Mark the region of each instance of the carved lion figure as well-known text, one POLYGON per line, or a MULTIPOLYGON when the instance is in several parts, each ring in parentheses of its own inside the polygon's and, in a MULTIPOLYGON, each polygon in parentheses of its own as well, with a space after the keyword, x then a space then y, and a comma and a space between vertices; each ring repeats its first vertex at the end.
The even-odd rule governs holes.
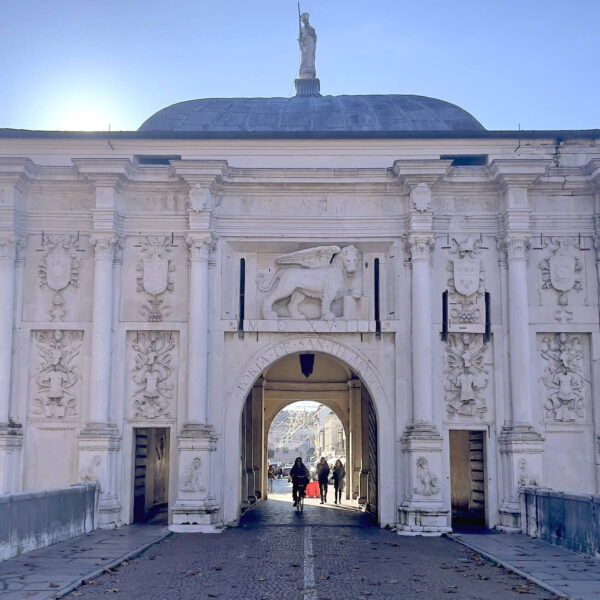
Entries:
POLYGON ((257 277, 260 291, 268 292, 263 301, 263 314, 265 319, 275 319, 279 317, 273 309, 274 302, 290 297, 287 306, 291 319, 306 319, 305 315, 300 311, 299 306, 306 297, 319 299, 321 303, 321 319, 330 320, 335 318, 331 308, 332 301, 346 294, 348 288, 347 277, 356 271, 359 259, 359 250, 351 244, 341 249, 337 246, 322 246, 299 251, 279 256, 275 262, 279 264, 293 264, 302 266, 279 269, 268 284, 263 285, 264 274, 257 277))

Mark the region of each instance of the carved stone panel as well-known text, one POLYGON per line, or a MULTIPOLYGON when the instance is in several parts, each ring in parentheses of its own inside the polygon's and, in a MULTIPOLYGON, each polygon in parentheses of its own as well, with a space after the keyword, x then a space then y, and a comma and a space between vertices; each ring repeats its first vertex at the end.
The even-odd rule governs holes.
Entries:
POLYGON ((438 477, 431 471, 426 457, 420 456, 416 461, 416 468, 415 475, 416 487, 414 487, 413 492, 415 494, 428 497, 438 495, 441 489, 438 477))
POLYGON ((572 304, 579 304, 583 297, 577 298, 577 293, 582 291, 583 262, 581 258, 581 254, 574 239, 566 237, 548 237, 543 240, 543 257, 539 264, 541 282, 540 287, 541 302, 545 305, 555 305, 554 320, 558 322, 571 322, 573 318, 572 304))
POLYGON ((464 239, 451 238, 450 243, 451 248, 449 252, 451 257, 447 265, 448 277, 447 283, 448 291, 448 332, 460 332, 483 333, 485 329, 485 308, 484 299, 485 290, 483 262, 480 257, 481 251, 481 242, 479 238, 468 237, 464 239))
POLYGON ((130 404, 130 417, 134 419, 152 420, 172 418, 174 411, 173 402, 176 397, 178 358, 178 332, 168 331, 137 331, 128 333, 127 339, 129 372, 128 381, 130 404))
POLYGON ((137 275, 136 280, 137 285, 136 289, 139 294, 143 295, 144 300, 140 307, 141 315, 151 322, 161 322, 165 316, 169 316, 171 309, 166 302, 167 292, 172 293, 175 288, 174 273, 176 268, 174 263, 170 258, 174 244, 172 238, 168 236, 144 236, 139 239, 140 257, 136 266, 137 275))
POLYGON ((451 419, 463 417, 484 419, 490 403, 488 396, 491 392, 488 385, 491 363, 487 356, 488 346, 483 343, 481 334, 462 333, 464 334, 449 334, 445 350, 444 386, 447 418, 451 419))
POLYGON ((587 334, 557 333, 555 334, 539 334, 537 343, 541 366, 541 375, 539 379, 541 384, 543 408, 545 420, 549 422, 581 422, 586 420, 588 399, 591 391, 587 351, 588 343, 587 334))
POLYGON ((75 420, 79 418, 81 401, 81 386, 82 376, 81 372, 83 331, 57 330, 32 331, 31 386, 30 414, 32 418, 47 420, 75 420))
POLYGON ((78 288, 81 262, 77 254, 79 249, 79 236, 69 235, 43 235, 41 245, 42 254, 39 266, 39 284, 41 288, 48 288, 52 293, 52 299, 48 311, 50 320, 63 321, 67 315, 67 303, 64 296, 65 291, 70 287, 78 288))
POLYGON ((337 246, 320 246, 280 255, 275 260, 275 265, 283 265, 273 273, 263 271, 258 273, 257 280, 263 319, 279 319, 283 318, 302 319, 332 320, 336 318, 350 318, 344 314, 344 297, 361 299, 361 292, 356 283, 355 277, 360 269, 360 252, 355 246, 351 245, 341 248, 337 246))

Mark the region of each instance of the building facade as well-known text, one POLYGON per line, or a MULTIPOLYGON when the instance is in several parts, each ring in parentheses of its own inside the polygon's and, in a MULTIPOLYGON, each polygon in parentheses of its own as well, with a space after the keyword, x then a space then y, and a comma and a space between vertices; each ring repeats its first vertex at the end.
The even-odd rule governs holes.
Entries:
POLYGON ((569 492, 600 493, 600 352, 598 290, 600 222, 600 131, 488 132, 467 112, 443 101, 412 96, 319 96, 315 93, 294 98, 201 100, 175 105, 157 113, 136 132, 83 134, 0 130, 0 491, 6 493, 95 481, 100 485, 100 520, 107 527, 139 520, 155 505, 168 502, 170 527, 177 531, 212 531, 237 522, 244 509, 266 497, 266 437, 271 421, 284 406, 298 400, 315 400, 332 408, 344 426, 349 490, 384 525, 396 525, 400 532, 437 534, 451 529, 453 514, 472 515, 507 531, 519 528, 519 486, 536 485, 569 492))

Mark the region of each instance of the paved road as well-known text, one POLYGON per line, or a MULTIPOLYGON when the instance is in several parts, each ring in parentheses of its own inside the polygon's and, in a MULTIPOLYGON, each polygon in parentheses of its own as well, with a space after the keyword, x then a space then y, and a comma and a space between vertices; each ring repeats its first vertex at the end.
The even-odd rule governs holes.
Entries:
MULTIPOLYGON (((87 599, 111 598, 156 600, 217 598, 221 600, 257 599, 272 600, 346 600, 362 598, 370 600, 396 598, 497 600, 554 598, 551 594, 494 565, 463 546, 446 538, 403 537, 371 525, 362 514, 352 507, 320 506, 317 500, 308 501, 303 514, 293 511, 288 495, 276 495, 245 516, 241 526, 219 534, 192 535, 184 534, 173 535, 154 546, 141 556, 81 587, 68 597, 87 599)), ((276 482, 280 488, 285 488, 286 482, 276 482)))

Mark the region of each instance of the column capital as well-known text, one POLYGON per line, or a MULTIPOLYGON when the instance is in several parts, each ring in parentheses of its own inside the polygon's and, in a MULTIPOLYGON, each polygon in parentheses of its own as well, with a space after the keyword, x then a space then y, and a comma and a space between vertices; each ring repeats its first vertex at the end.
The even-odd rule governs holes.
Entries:
POLYGON ((186 237, 186 243, 190 252, 190 258, 192 261, 197 260, 208 260, 210 254, 216 251, 217 239, 212 232, 202 233, 194 233, 190 232, 186 237))
POLYGON ((114 235, 102 235, 96 234, 91 236, 89 241, 90 247, 94 248, 95 258, 98 260, 114 260, 115 256, 115 250, 119 242, 118 236, 114 235))
POLYGON ((407 251, 410 255, 412 262, 429 262, 433 250, 435 246, 434 236, 432 235, 421 234, 415 235, 414 234, 409 236, 406 247, 407 251))
POLYGON ((508 235, 499 241, 499 249, 505 253, 508 262, 520 260, 527 260, 529 250, 531 245, 529 236, 521 235, 508 235))

